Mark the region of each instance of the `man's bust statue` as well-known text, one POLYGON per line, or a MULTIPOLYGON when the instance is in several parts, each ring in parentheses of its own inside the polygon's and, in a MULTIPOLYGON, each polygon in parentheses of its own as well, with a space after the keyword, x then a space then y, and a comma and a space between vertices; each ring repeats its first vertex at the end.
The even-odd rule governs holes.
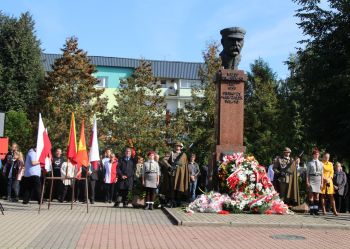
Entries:
POLYGON ((220 31, 220 33, 222 36, 221 43, 223 47, 223 51, 219 54, 222 60, 222 66, 226 69, 237 69, 238 65, 240 61, 241 57, 240 53, 244 43, 244 36, 246 32, 244 29, 237 27, 233 27, 231 28, 227 28, 220 31))

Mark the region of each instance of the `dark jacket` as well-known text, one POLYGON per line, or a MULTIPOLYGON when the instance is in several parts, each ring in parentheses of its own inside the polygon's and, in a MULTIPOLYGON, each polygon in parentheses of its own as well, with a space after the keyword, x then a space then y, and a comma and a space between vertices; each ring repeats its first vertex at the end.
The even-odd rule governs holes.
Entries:
POLYGON ((11 151, 7 153, 3 162, 3 167, 2 171, 3 170, 2 174, 7 178, 8 176, 13 163, 13 152, 11 151))
POLYGON ((339 196, 345 196, 347 191, 346 192, 347 178, 345 172, 341 171, 339 172, 335 172, 334 175, 333 182, 334 186, 337 186, 338 188, 337 192, 339 196))
POLYGON ((132 158, 131 158, 128 160, 127 161, 125 157, 121 157, 123 158, 119 159, 117 171, 118 179, 117 185, 119 190, 132 190, 133 184, 134 174, 136 166, 136 163, 134 159, 132 158), (128 177, 126 179, 122 179, 123 174, 124 175, 128 177))

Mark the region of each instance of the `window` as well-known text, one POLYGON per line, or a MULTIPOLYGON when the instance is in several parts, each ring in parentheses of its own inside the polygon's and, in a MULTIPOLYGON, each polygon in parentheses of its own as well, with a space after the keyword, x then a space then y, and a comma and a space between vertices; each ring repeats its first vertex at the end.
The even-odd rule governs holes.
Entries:
POLYGON ((106 88, 108 85, 108 77, 104 77, 98 76, 97 78, 98 82, 95 86, 95 87, 100 88, 106 88))
POLYGON ((161 80, 161 87, 166 87, 166 80, 161 80))
POLYGON ((192 80, 182 79, 180 82, 180 88, 191 88, 199 85, 201 83, 195 80, 192 80))

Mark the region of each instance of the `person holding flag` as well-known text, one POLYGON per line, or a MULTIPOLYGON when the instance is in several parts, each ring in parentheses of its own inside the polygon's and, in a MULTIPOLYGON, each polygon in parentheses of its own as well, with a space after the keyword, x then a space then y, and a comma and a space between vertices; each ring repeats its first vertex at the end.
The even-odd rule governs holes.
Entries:
POLYGON ((25 164, 25 170, 23 182, 24 187, 25 191, 23 200, 23 204, 28 204, 32 190, 37 198, 39 205, 40 203, 41 189, 41 184, 40 180, 41 174, 41 167, 46 168, 44 169, 49 170, 51 159, 50 161, 51 151, 51 143, 47 131, 44 126, 42 119, 41 114, 39 114, 39 121, 37 139, 36 147, 32 146, 28 153, 26 157, 25 164))

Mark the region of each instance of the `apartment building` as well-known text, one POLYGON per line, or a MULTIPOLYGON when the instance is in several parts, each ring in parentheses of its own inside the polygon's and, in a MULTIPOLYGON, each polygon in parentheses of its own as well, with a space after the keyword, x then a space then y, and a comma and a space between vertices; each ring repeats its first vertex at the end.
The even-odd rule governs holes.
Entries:
MULTIPOLYGON (((198 76, 198 72, 203 63, 152 60, 147 60, 151 62, 153 74, 161 88, 162 93, 165 97, 168 110, 173 113, 179 108, 183 108, 186 102, 191 102, 191 88, 200 83, 200 79, 198 76)), ((95 65, 97 70, 94 76, 99 79, 99 83, 95 87, 104 88, 104 93, 108 98, 108 109, 115 105, 114 93, 120 86, 121 80, 128 78, 139 64, 140 60, 136 59, 113 57, 93 56, 89 56, 91 63, 95 65)), ((42 59, 44 67, 47 72, 52 70, 52 65, 56 59, 62 55, 54 54, 42 53, 42 59)))

